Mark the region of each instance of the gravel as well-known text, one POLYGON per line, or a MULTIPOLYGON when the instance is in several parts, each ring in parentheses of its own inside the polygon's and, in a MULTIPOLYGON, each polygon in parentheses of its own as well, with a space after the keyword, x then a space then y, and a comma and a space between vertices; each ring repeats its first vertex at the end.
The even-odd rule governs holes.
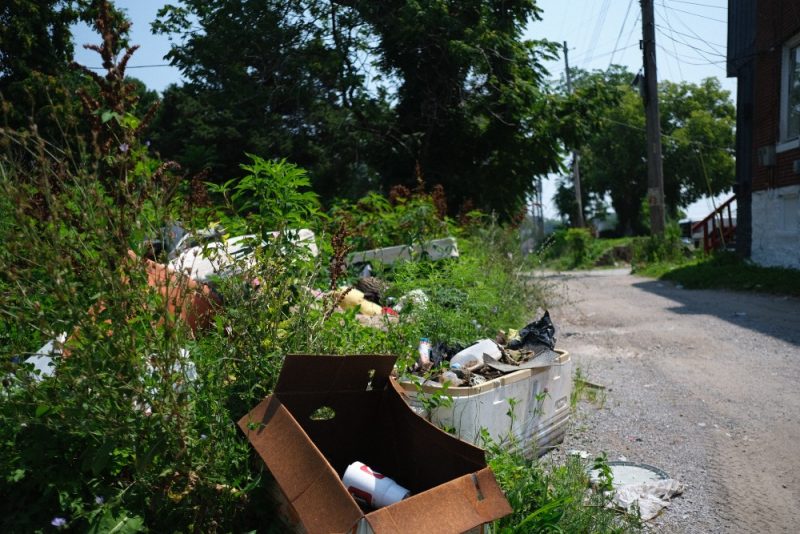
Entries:
POLYGON ((795 532, 800 521, 800 455, 795 454, 800 435, 800 300, 786 297, 719 291, 691 291, 666 283, 633 276, 623 269, 564 274, 536 273, 536 279, 550 289, 552 318, 558 329, 558 348, 570 351, 574 363, 588 380, 603 386, 596 403, 581 402, 559 454, 571 449, 586 450, 592 455, 605 451, 610 460, 624 459, 654 465, 685 484, 686 488, 661 515, 646 524, 654 532, 795 532))

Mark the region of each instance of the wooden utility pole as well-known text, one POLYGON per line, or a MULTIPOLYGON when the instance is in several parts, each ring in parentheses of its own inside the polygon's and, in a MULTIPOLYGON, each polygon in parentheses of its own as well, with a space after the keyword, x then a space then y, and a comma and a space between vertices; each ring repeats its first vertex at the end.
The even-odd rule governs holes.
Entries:
POLYGON ((644 98, 646 114, 648 179, 648 201, 650 212, 651 234, 663 235, 665 226, 665 219, 662 157, 657 73, 654 10, 653 0, 640 0, 642 12, 643 39, 642 44, 646 88, 644 98))
MULTIPOLYGON (((581 188, 580 173, 579 165, 580 156, 577 150, 572 149, 573 173, 573 179, 576 203, 576 217, 575 222, 577 227, 585 227, 583 214, 581 188)), ((571 75, 568 60, 568 49, 566 40, 563 45, 566 73, 567 88, 569 93, 572 93, 571 75)))

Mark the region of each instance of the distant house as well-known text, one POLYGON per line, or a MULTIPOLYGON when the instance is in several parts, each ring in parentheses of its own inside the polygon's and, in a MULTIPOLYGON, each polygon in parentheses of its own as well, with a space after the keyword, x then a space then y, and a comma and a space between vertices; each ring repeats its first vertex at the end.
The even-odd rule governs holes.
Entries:
POLYGON ((761 265, 800 268, 800 3, 796 0, 729 0, 727 75, 737 78, 737 120, 736 161, 738 217, 737 232, 737 252, 761 265))

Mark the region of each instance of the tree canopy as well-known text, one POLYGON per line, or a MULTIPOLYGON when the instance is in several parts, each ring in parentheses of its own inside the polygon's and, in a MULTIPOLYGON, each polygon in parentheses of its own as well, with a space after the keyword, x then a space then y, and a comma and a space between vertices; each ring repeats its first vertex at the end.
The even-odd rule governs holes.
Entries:
POLYGON ((163 154, 193 168, 208 166, 219 180, 237 172, 244 150, 272 157, 285 157, 308 168, 322 197, 353 196, 374 188, 387 192, 394 185, 414 186, 421 179, 430 187, 443 184, 452 213, 466 204, 511 216, 518 211, 533 188, 533 176, 556 170, 560 164, 559 126, 567 112, 560 99, 545 90, 543 59, 554 55, 552 44, 521 39, 524 26, 541 14, 533 0, 471 0, 456 2, 392 0, 388 2, 283 0, 267 3, 242 0, 186 0, 164 8, 153 28, 179 37, 168 56, 189 81, 184 87, 172 87, 165 93, 163 110, 154 133, 155 144, 163 154))
MULTIPOLYGON (((716 78, 708 78, 700 83, 662 81, 659 88, 663 157, 665 201, 668 215, 677 219, 680 210, 705 195, 721 193, 730 188, 735 181, 733 147, 734 141, 735 107, 728 92, 723 90, 716 78)), ((597 110, 601 123, 579 148, 581 152, 581 181, 584 205, 597 206, 608 195, 618 218, 618 232, 628 234, 646 233, 646 221, 642 218, 643 202, 647 189, 646 138, 644 108, 639 94, 631 85, 634 75, 622 67, 614 66, 606 71, 589 72, 577 70, 574 77, 577 87, 604 84, 614 91, 619 99, 615 105, 605 106, 597 110)), ((574 208, 571 180, 564 177, 555 200, 561 214, 571 214, 574 208)))

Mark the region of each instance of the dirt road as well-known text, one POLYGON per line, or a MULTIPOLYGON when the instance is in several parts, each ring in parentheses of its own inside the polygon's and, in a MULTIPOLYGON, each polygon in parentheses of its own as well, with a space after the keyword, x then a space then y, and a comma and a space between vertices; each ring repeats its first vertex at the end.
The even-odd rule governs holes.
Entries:
POLYGON ((536 277, 552 289, 551 313, 559 331, 558 347, 570 351, 575 365, 592 381, 607 386, 601 405, 582 404, 563 449, 579 448, 594 454, 605 450, 612 461, 620 457, 657 466, 687 485, 686 492, 650 524, 658 532, 800 532, 800 299, 719 291, 686 290, 674 285, 629 275, 626 269, 562 275, 541 273, 536 277))

